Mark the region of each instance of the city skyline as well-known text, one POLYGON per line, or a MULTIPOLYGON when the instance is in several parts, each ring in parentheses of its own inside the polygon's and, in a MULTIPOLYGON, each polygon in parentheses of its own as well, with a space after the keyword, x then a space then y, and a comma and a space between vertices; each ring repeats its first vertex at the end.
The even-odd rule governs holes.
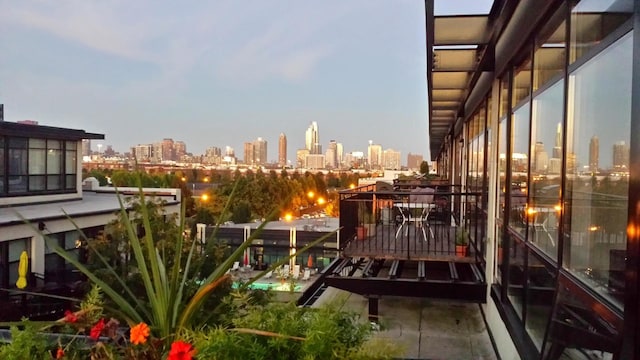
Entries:
MULTIPOLYGON (((246 140, 261 137, 276 145, 279 133, 301 134, 312 120, 324 124, 323 139, 341 139, 346 151, 364 148, 370 138, 393 145, 403 153, 421 153, 428 157, 424 20, 424 4, 419 1, 372 2, 363 0, 315 2, 296 2, 278 0, 247 6, 242 2, 190 4, 178 7, 173 2, 97 3, 93 2, 43 3, 32 1, 6 3, 0 15, 0 85, 0 103, 5 104, 5 120, 10 121, 32 119, 49 126, 92 129, 107 136, 103 143, 121 152, 138 143, 149 143, 168 137, 185 141, 192 153, 203 153, 211 146, 230 146, 239 151, 246 140)), ((487 14, 491 3, 487 1, 462 0, 453 4, 441 1, 436 10, 442 13, 458 13, 462 10, 487 14)), ((290 160, 294 150, 304 147, 303 138, 289 137, 290 160)), ((272 162, 277 151, 270 151, 272 162)))

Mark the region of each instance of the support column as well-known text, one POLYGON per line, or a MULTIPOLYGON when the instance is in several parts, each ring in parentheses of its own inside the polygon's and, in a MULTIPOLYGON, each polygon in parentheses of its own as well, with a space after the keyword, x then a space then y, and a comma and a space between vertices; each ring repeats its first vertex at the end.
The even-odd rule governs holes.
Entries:
POLYGON ((376 295, 371 295, 373 296, 368 296, 368 315, 369 321, 377 323, 379 322, 379 309, 378 311, 379 299, 380 297, 376 295))
POLYGON ((291 227, 290 230, 290 242, 289 247, 290 249, 289 253, 291 257, 289 262, 290 270, 291 271, 293 271, 293 269, 296 264, 296 258, 295 258, 297 242, 296 237, 297 236, 296 231, 296 227, 291 227))

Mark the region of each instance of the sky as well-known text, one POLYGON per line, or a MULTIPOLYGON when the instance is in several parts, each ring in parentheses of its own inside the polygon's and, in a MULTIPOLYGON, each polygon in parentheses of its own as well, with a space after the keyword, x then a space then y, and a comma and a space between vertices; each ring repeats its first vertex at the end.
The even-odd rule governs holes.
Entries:
MULTIPOLYGON (((288 139, 288 159, 295 159, 295 149, 304 147, 305 130, 313 120, 318 123, 321 143, 325 149, 330 139, 343 143, 345 152, 365 151, 369 140, 401 152, 404 163, 409 152, 423 154, 428 159, 428 132, 424 2, 420 0, 341 0, 303 1, 297 0, 191 1, 179 2, 140 0, 85 1, 20 1, 0 0, 0 103, 5 104, 5 121, 36 120, 42 125, 74 128, 105 134, 103 145, 112 145, 116 151, 125 152, 133 145, 156 142, 168 138, 185 141, 189 153, 202 154, 208 146, 233 147, 242 158, 243 143, 261 137, 268 141, 268 160, 276 160, 278 135, 284 132, 288 139)), ((449 1, 437 0, 435 14, 488 13, 491 1, 460 0, 449 1)))

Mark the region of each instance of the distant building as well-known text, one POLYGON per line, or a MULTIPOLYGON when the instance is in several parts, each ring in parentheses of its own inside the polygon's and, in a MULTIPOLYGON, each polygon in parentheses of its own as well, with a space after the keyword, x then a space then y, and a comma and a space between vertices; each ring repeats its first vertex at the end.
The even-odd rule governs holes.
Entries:
POLYGON ((150 162, 152 159, 152 153, 153 145, 149 144, 137 144, 133 149, 133 153, 135 157, 135 159, 139 162, 150 162))
POLYGON ((306 149, 298 149, 296 153, 296 167, 300 168, 304 168, 306 165, 306 157, 310 154, 309 150, 305 148, 306 149))
POLYGON ((378 144, 374 144, 370 139, 368 149, 367 158, 370 169, 380 169, 382 164, 382 146, 378 144))
POLYGON ((411 170, 417 170, 421 167, 420 166, 423 161, 423 155, 409 153, 407 156, 407 168, 411 170))
POLYGON ((244 145, 244 163, 247 165, 254 165, 255 153, 254 143, 252 142, 245 142, 244 145))
POLYGON ((176 141, 174 144, 174 160, 179 161, 187 154, 186 147, 186 145, 184 141, 176 141))
POLYGON ((309 150, 310 154, 317 154, 321 153, 321 146, 320 146, 318 126, 317 122, 313 121, 310 125, 305 134, 305 149, 309 150))
POLYGON ((623 141, 618 141, 613 146, 613 165, 614 169, 619 170, 624 170, 628 169, 629 165, 629 153, 630 149, 628 145, 623 141))
POLYGON ((391 149, 385 149, 382 154, 382 168, 388 170, 400 170, 401 166, 401 152, 391 149))
POLYGON ((204 163, 218 165, 222 163, 222 151, 220 148, 216 147, 210 147, 205 150, 205 154, 203 160, 204 163))
POLYGON ((590 141, 589 146, 589 170, 593 173, 597 173, 599 168, 599 140, 597 136, 593 136, 590 141))
POLYGON ((325 156, 321 154, 310 154, 306 156, 306 161, 305 168, 310 169, 324 169, 325 163, 325 156))
POLYGON ((340 168, 344 165, 344 152, 343 145, 342 143, 338 143, 337 142, 336 147, 337 167, 340 168))
POLYGON ((162 142, 162 160, 165 161, 171 161, 175 160, 174 142, 173 139, 169 138, 165 138, 162 142))
POLYGON ((329 168, 335 168, 339 167, 338 156, 338 143, 334 140, 329 141, 329 145, 325 155, 326 157, 325 162, 326 160, 326 166, 329 168))
POLYGON ((287 139, 285 134, 281 133, 279 137, 278 146, 278 164, 281 168, 287 165, 287 139))
POLYGON ((32 120, 20 120, 22 121, 17 121, 18 124, 29 125, 38 125, 38 121, 32 120))
POLYGON ((82 155, 83 157, 87 157, 91 155, 91 140, 89 139, 83 139, 82 142, 82 155))
POLYGON ((254 141, 254 164, 259 165, 263 165, 267 164, 268 160, 267 159, 267 141, 260 137, 254 141))

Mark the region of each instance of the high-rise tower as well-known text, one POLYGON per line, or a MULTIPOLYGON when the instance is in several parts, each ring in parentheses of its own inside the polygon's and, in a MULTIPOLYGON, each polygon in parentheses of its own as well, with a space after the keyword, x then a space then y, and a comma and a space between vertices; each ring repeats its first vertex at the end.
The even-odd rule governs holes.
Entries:
POLYGON ((281 133, 279 137, 278 148, 278 164, 281 168, 287 165, 287 139, 285 134, 281 133))
POLYGON ((598 171, 599 165, 599 140, 597 136, 593 136, 590 141, 589 146, 589 168, 590 172, 595 173, 598 171))
POLYGON ((255 140, 253 144, 254 146, 254 163, 258 165, 263 165, 267 163, 267 141, 260 137, 255 140))
POLYGON ((321 148, 319 145, 319 138, 318 127, 317 122, 313 121, 310 125, 306 132, 305 137, 305 148, 310 151, 311 154, 320 154, 321 148))

